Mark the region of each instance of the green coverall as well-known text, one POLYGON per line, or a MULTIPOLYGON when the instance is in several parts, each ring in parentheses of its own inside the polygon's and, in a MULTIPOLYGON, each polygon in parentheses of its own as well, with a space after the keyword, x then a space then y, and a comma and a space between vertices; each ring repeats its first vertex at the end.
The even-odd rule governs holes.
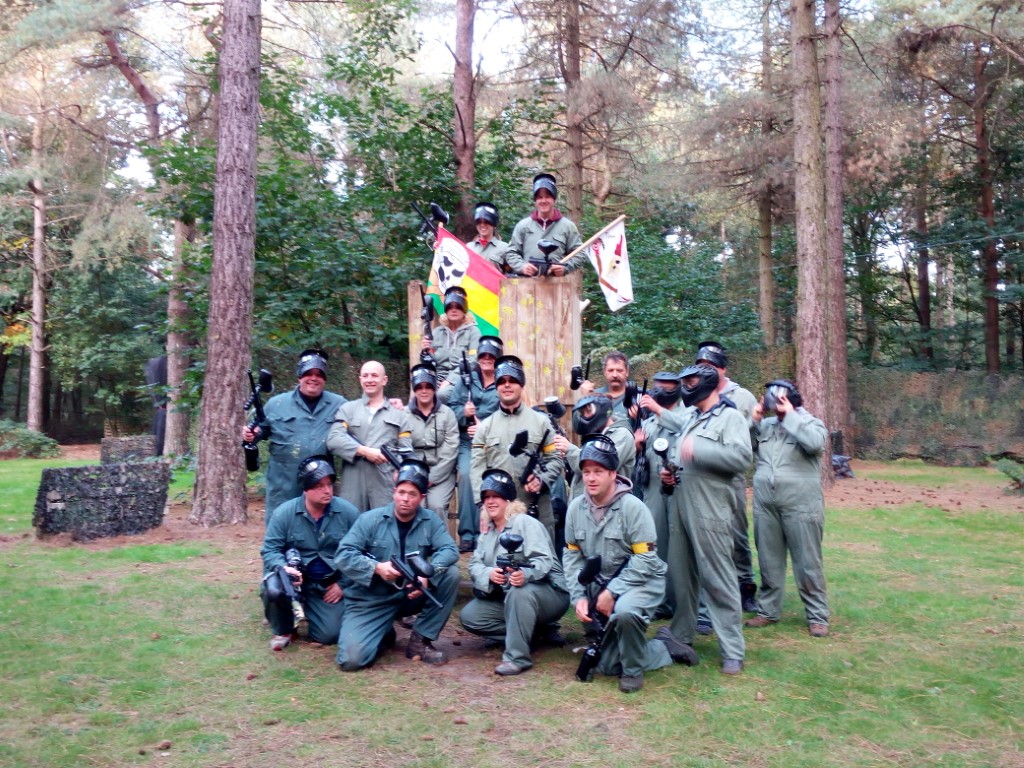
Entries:
POLYGON ((561 618, 569 605, 569 594, 565 584, 562 568, 546 530, 540 522, 524 514, 517 514, 510 519, 502 532, 491 524, 488 531, 480 536, 468 567, 474 590, 483 593, 496 593, 492 599, 475 597, 461 610, 460 621, 468 632, 505 643, 504 660, 525 669, 531 668, 530 641, 536 627, 544 627, 561 618), (490 581, 490 574, 495 566, 497 556, 507 553, 499 544, 499 538, 503 531, 523 535, 524 542, 516 557, 529 563, 531 567, 521 569, 528 581, 522 587, 508 585, 502 588, 490 581))
POLYGON ((762 580, 762 590, 758 600, 758 614, 774 621, 780 618, 785 582, 787 549, 792 559, 794 577, 808 623, 828 625, 829 617, 822 553, 824 510, 820 462, 828 438, 825 424, 801 407, 788 412, 781 421, 776 416, 765 418, 753 428, 757 443, 757 464, 754 477, 754 530, 762 580))

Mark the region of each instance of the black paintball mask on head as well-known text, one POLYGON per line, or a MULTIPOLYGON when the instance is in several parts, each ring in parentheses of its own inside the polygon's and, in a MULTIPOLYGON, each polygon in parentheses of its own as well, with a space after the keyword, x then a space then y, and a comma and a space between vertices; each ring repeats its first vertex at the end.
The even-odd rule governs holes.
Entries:
POLYGON ((549 192, 553 198, 557 200, 558 194, 556 179, 552 174, 546 173, 538 173, 533 180, 533 199, 536 199, 538 192, 543 189, 549 192))
POLYGON ((297 364, 296 373, 296 377, 300 378, 306 373, 315 369, 321 371, 326 379, 327 373, 327 362, 328 358, 327 353, 322 350, 313 348, 305 350, 301 353, 297 364))
POLYGON ((332 460, 323 456, 312 456, 304 459, 300 462, 297 477, 298 484, 304 492, 316 486, 324 477, 330 477, 334 482, 337 478, 332 460))
POLYGON ((715 391, 719 383, 719 376, 716 369, 707 365, 691 365, 680 372, 681 385, 680 389, 683 402, 686 406, 693 406, 703 401, 715 391), (687 379, 693 379, 689 384, 687 379))
POLYGON ((525 368, 521 359, 516 356, 510 355, 505 355, 498 358, 495 365, 495 381, 499 381, 504 377, 510 377, 517 381, 521 386, 525 386, 526 382, 525 368))
POLYGON ((460 308, 464 311, 468 311, 468 299, 466 291, 461 286, 451 286, 445 293, 443 301, 443 305, 445 312, 451 306, 456 306, 460 308))
POLYGON ((778 401, 780 396, 785 396, 794 407, 802 407, 802 397, 795 384, 787 380, 772 380, 765 384, 764 406, 766 410, 773 411, 777 410, 778 401))
POLYGON ((474 213, 474 222, 484 221, 497 228, 499 221, 499 216, 497 208, 492 202, 481 202, 476 205, 474 213))
POLYGON ((665 408, 671 408, 679 401, 681 394, 679 373, 663 371, 654 375, 652 388, 648 392, 657 404, 665 408))
POLYGON ((593 461, 610 470, 618 471, 619 461, 614 441, 604 434, 584 435, 579 460, 581 468, 585 461, 593 461))
POLYGON ((482 476, 480 488, 480 501, 484 501, 484 493, 489 491, 494 492, 507 501, 511 501, 515 500, 517 496, 516 487, 513 478, 508 473, 503 470, 497 469, 491 469, 484 472, 482 476))
POLYGON ((426 383, 430 385, 433 389, 437 390, 436 371, 434 366, 426 364, 419 364, 414 366, 410 370, 410 379, 411 387, 414 391, 418 385, 426 383))
POLYGON ((476 355, 478 359, 481 355, 488 354, 494 356, 496 360, 503 355, 503 342, 498 336, 490 335, 481 336, 477 344, 476 355))
POLYGON ((429 487, 429 468, 427 464, 422 461, 415 459, 404 459, 400 469, 399 469, 395 483, 396 487, 403 482, 407 482, 412 484, 419 489, 422 494, 426 494, 429 487))
POLYGON ((728 359, 723 346, 718 341, 708 340, 700 343, 698 347, 698 351, 695 357, 695 364, 705 361, 718 368, 724 369, 728 367, 728 359))
POLYGON ((600 433, 605 429, 612 412, 612 399, 602 394, 584 396, 574 407, 572 416, 573 430, 579 435, 586 435, 600 433))

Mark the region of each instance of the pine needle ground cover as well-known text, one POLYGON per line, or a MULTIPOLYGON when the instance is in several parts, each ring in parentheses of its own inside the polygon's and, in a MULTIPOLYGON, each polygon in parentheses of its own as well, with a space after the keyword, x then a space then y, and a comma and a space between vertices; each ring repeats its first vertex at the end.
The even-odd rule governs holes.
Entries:
MULTIPOLYGON (((283 653, 270 653, 257 594, 262 511, 254 504, 249 525, 206 530, 189 527, 184 505, 173 506, 164 525, 149 534, 81 545, 35 538, 31 530, 32 503, 41 468, 54 462, 15 460, 0 463, 6 492, 0 498, 1 679, 0 766, 365 766, 369 765, 436 766, 991 766, 1017 768, 1023 765, 1024 682, 1021 673, 1024 580, 1020 542, 1024 533, 1024 500, 1002 493, 1006 478, 992 470, 942 469, 911 463, 854 463, 857 479, 842 481, 828 496, 825 557, 833 617, 831 638, 810 639, 792 581, 788 586, 782 622, 747 632, 747 671, 736 679, 719 675, 714 637, 698 640, 699 667, 673 667, 647 675, 643 692, 626 697, 608 677, 583 685, 572 680, 577 659, 568 648, 540 650, 534 670, 513 679, 492 674, 501 654, 461 631, 454 615, 438 645, 453 657, 448 666, 434 668, 405 659, 400 647, 364 673, 339 673, 332 649, 299 641, 283 653)), ((569 616, 562 631, 579 640, 579 624, 569 616)))

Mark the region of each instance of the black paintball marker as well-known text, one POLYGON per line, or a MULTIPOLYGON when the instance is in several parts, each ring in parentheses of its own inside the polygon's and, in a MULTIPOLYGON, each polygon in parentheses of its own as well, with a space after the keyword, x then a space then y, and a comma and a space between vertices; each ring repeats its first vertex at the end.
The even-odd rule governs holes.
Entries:
POLYGON ((394 582, 396 589, 401 590, 414 591, 419 590, 439 608, 444 608, 443 604, 431 593, 427 587, 421 584, 418 577, 422 577, 429 580, 435 573, 434 566, 417 552, 411 552, 405 558, 393 557, 390 560, 391 565, 402 574, 402 578, 394 582))
MULTIPOLYGON (((427 297, 423 284, 420 283, 419 288, 421 295, 422 306, 420 314, 420 317, 423 322, 423 335, 430 343, 433 348, 433 341, 432 324, 435 318, 436 314, 432 299, 427 297)), ((429 365, 436 365, 436 361, 430 351, 421 349, 420 354, 420 359, 421 363, 429 365)))
MULTIPOLYGON (((643 501, 646 487, 650 479, 650 467, 645 447, 646 443, 646 437, 638 447, 637 453, 631 479, 633 483, 632 493, 643 501)), ((642 390, 638 394, 636 384, 633 380, 626 381, 626 389, 623 399, 623 404, 627 411, 647 392, 648 380, 644 379, 642 390)), ((631 417, 630 423, 633 434, 640 428, 643 416, 643 409, 638 408, 636 417, 631 417)))
MULTIPOLYGON (((529 477, 536 472, 541 456, 542 448, 546 443, 551 430, 546 430, 539 446, 535 451, 529 451, 527 447, 529 443, 529 434, 526 429, 518 432, 509 447, 509 454, 515 458, 525 454, 529 459, 519 479, 520 486, 525 486, 529 477)), ((539 493, 530 493, 526 512, 532 517, 537 518, 539 514, 539 493)))
POLYGON ((506 550, 506 554, 496 556, 496 567, 503 569, 506 574, 526 568, 533 568, 532 563, 524 557, 515 556, 523 547, 524 539, 522 535, 506 531, 499 536, 499 545, 506 550))
POLYGON ((578 390, 583 382, 584 381, 589 379, 591 359, 589 356, 586 361, 586 366, 585 370, 580 366, 573 366, 571 372, 570 389, 574 391, 578 390))
POLYGON ((429 203, 430 217, 427 216, 417 204, 413 201, 412 206, 422 220, 418 234, 425 237, 429 234, 428 245, 433 248, 433 240, 437 237, 437 224, 448 225, 450 218, 449 214, 438 204, 433 202, 429 203))
MULTIPOLYGON (((466 352, 462 351, 459 366, 459 373, 462 385, 467 390, 467 403, 472 402, 472 369, 467 357, 466 352)), ((478 422, 475 416, 466 417, 467 426, 478 422)))
MULTIPOLYGON (((292 612, 295 625, 305 622, 306 618, 300 595, 296 588, 291 575, 285 570, 285 566, 278 566, 264 577, 268 596, 271 601, 276 601, 283 595, 288 599, 292 612)), ((301 570, 302 562, 301 556, 297 549, 291 548, 285 551, 286 566, 301 570)))
POLYGON ((586 559, 585 563, 578 576, 578 582, 587 589, 589 602, 588 613, 593 622, 585 625, 589 643, 584 649, 576 673, 576 679, 582 682, 591 682, 593 674, 601 659, 607 627, 608 618, 598 611, 596 605, 598 596, 614 578, 618 576, 629 562, 627 557, 611 577, 602 576, 603 561, 599 554, 586 559))
MULTIPOLYGON (((678 484, 680 467, 668 459, 669 442, 665 437, 661 437, 654 440, 652 448, 655 453, 661 460, 663 469, 670 473, 678 484)), ((661 493, 666 496, 670 496, 674 493, 675 485, 668 485, 662 482, 661 487, 661 493)))
POLYGON ((550 254, 559 248, 559 244, 553 241, 544 239, 537 243, 537 248, 543 256, 541 258, 535 257, 530 257, 530 263, 537 267, 537 277, 546 276, 551 265, 550 254))
MULTIPOLYGON (((247 412, 250 408, 254 408, 254 417, 248 425, 249 430, 253 430, 266 424, 266 419, 262 404, 261 393, 269 394, 273 392, 273 380, 272 373, 265 369, 260 369, 258 383, 254 379, 250 368, 247 372, 250 388, 250 394, 243 407, 243 411, 247 412)), ((256 440, 252 442, 243 441, 242 445, 247 471, 252 472, 259 470, 259 450, 256 440)))
POLYGON ((400 470, 402 465, 402 459, 401 452, 397 453, 390 448, 386 443, 381 446, 380 451, 395 470, 400 470))

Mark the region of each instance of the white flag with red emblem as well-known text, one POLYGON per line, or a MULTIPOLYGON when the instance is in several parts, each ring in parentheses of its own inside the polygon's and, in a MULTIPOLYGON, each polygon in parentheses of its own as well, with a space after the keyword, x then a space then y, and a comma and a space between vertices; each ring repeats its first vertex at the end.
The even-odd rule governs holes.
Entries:
POLYGON ((590 241, 586 248, 586 252, 597 273, 599 283, 611 311, 615 312, 633 302, 633 290, 626 242, 624 220, 619 220, 608 227, 590 241))

